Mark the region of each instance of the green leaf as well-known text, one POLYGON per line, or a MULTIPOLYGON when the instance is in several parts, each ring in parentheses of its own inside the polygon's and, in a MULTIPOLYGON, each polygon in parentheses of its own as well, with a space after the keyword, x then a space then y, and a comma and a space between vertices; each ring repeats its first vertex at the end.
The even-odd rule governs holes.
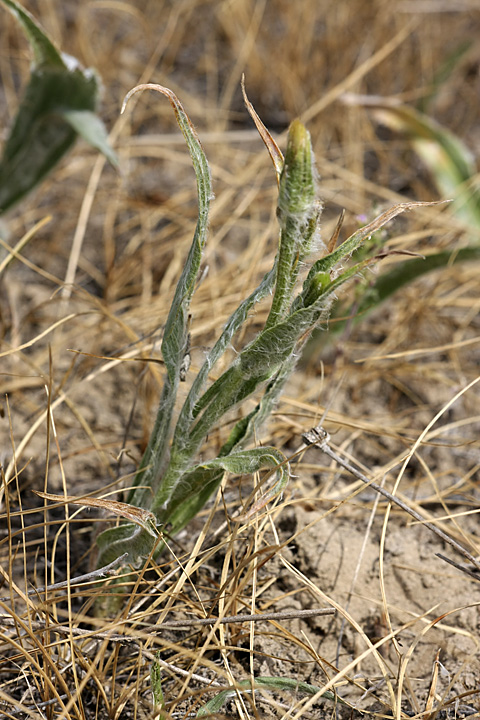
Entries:
POLYGON ((162 677, 161 666, 158 660, 160 657, 160 651, 156 653, 156 657, 152 663, 150 670, 150 677, 153 699, 153 704, 155 709, 164 709, 165 705, 162 683, 162 677))
POLYGON ((158 495, 152 508, 160 522, 168 522, 172 527, 172 533, 177 532, 190 520, 194 517, 219 485, 225 472, 240 475, 252 474, 264 469, 274 469, 277 479, 269 493, 269 498, 281 492, 287 484, 289 477, 289 466, 284 454, 272 447, 261 447, 248 450, 233 452, 225 457, 218 457, 210 461, 196 465, 189 472, 182 475, 181 481, 168 496, 166 503, 162 495, 158 495))
POLYGON ((71 147, 80 133, 95 147, 105 154, 114 165, 118 165, 114 151, 109 147, 103 123, 93 113, 96 108, 99 86, 99 81, 94 71, 82 69, 75 59, 60 54, 32 16, 12 0, 0 0, 21 23, 33 48, 35 62, 20 106, 4 147, 0 168, 0 215, 18 202, 40 182, 71 147))
POLYGON ((162 345, 162 353, 167 371, 156 421, 146 450, 142 459, 134 484, 147 486, 132 491, 128 501, 143 507, 150 507, 152 494, 155 494, 166 466, 172 419, 184 356, 188 352, 189 336, 189 306, 193 295, 207 236, 208 218, 210 203, 213 196, 209 166, 197 134, 182 105, 174 93, 168 89, 156 84, 146 84, 138 86, 128 93, 124 102, 124 107, 133 93, 147 89, 152 89, 166 96, 173 107, 177 122, 185 138, 194 168, 197 182, 198 208, 198 219, 192 244, 174 295, 166 323, 162 345))
MULTIPOLYGON (((227 688, 219 693, 198 710, 196 717, 199 718, 218 713, 226 702, 230 699, 237 696, 238 693, 246 693, 264 688, 275 691, 299 692, 303 694, 311 695, 315 695, 321 691, 321 688, 289 678, 265 677, 258 677, 251 680, 245 680, 240 682, 235 686, 227 688)), ((333 692, 327 691, 321 695, 321 699, 327 699, 341 704, 350 706, 333 692)))
POLYGON ((400 263, 391 270, 378 276, 373 285, 364 292, 356 310, 357 316, 356 320, 360 321, 366 313, 379 305, 402 287, 411 283, 418 278, 427 273, 450 266, 457 263, 480 259, 480 247, 470 246, 456 250, 449 250, 429 255, 424 258, 417 258, 400 263))
POLYGON ((161 548, 160 534, 157 539, 153 538, 151 532, 146 530, 137 524, 131 523, 126 523, 116 527, 110 528, 102 532, 97 538, 97 542, 101 563, 105 559, 107 564, 126 553, 125 564, 130 564, 136 567, 144 561, 151 553, 156 546, 161 548))
POLYGON ((68 103, 69 99, 64 96, 70 90, 74 98, 78 93, 91 99, 89 105, 93 105, 97 90, 95 80, 88 80, 79 73, 71 75, 59 70, 48 69, 44 71, 34 70, 6 144, 0 166, 0 212, 4 212, 21 199, 47 175, 61 158, 72 146, 77 136, 76 132, 62 116, 59 103, 68 103))
POLYGON ((236 423, 229 436, 227 441, 221 449, 219 455, 222 456, 228 455, 234 449, 240 449, 251 438, 267 419, 270 415, 279 397, 282 390, 296 363, 297 359, 293 354, 289 361, 283 364, 281 371, 277 372, 267 384, 261 399, 255 408, 251 412, 236 423))
POLYGON ((89 144, 101 152, 113 166, 118 168, 118 159, 108 142, 108 135, 104 124, 96 114, 88 110, 68 110, 63 112, 62 115, 75 131, 89 144))
POLYGON ((476 227, 480 226, 480 190, 475 184, 476 169, 474 159, 471 152, 458 137, 431 118, 409 106, 393 106, 377 103, 371 105, 375 116, 380 122, 395 131, 404 134, 409 140, 412 146, 432 174, 441 197, 453 197, 452 211, 464 221, 476 227))
MULTIPOLYGON (((289 479, 289 466, 283 453, 273 447, 262 447, 234 453, 224 458, 218 458, 193 466, 188 473, 178 473, 182 481, 175 484, 171 467, 162 482, 162 492, 158 492, 152 510, 156 515, 158 523, 168 523, 173 534, 179 530, 196 515, 219 485, 225 472, 236 474, 252 474, 263 469, 274 470, 276 475, 276 481, 263 498, 265 502, 282 492, 289 479)), ((128 555, 126 561, 137 567, 156 547, 157 554, 164 546, 151 534, 137 524, 129 523, 104 531, 97 539, 102 565, 125 553, 128 555)))
POLYGON ((64 69, 65 65, 60 53, 52 42, 36 21, 33 16, 18 3, 13 0, 0 0, 10 11, 17 19, 22 26, 33 50, 34 54, 34 62, 37 67, 47 67, 64 69))

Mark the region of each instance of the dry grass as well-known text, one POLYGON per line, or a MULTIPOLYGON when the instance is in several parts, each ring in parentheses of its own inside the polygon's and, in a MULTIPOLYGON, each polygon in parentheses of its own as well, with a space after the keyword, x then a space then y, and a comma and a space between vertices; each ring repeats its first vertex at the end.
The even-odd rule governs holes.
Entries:
MULTIPOLYGON (((90 610, 100 585, 85 581, 56 590, 26 592, 91 570, 96 526, 104 520, 70 505, 46 509, 33 490, 101 497, 126 488, 147 440, 161 385, 162 365, 137 360, 158 356, 162 325, 196 222, 195 178, 168 104, 155 96, 136 97, 134 113, 117 117, 124 93, 140 81, 157 81, 176 91, 196 125, 210 161, 216 193, 205 260, 210 270, 195 295, 192 332, 193 370, 229 314, 269 267, 276 245, 275 182, 269 160, 242 105, 239 81, 245 71, 249 96, 266 125, 281 137, 290 119, 300 114, 312 132, 325 204, 324 233, 327 238, 342 207, 347 210, 346 230, 356 227, 358 215, 404 199, 436 200, 433 184, 405 142, 376 128, 365 109, 341 104, 344 91, 400 97, 412 103, 428 93, 439 69, 465 39, 474 44, 439 90, 429 111, 474 149, 478 144, 479 8, 465 1, 455 13, 444 2, 268 2, 156 1, 78 3, 41 0, 26 3, 62 47, 98 69, 106 86, 102 114, 111 130, 124 172, 120 178, 81 143, 32 197, 6 219, 10 246, 50 214, 1 279, 3 505, 1 513, 0 717, 74 719, 154 718, 148 668, 160 649, 167 717, 185 717, 212 696, 215 684, 229 685, 254 675, 276 675, 334 687, 345 700, 378 716, 461 717, 480 712, 476 581, 434 557, 437 552, 454 556, 423 527, 385 503, 314 448, 304 453, 294 467, 295 475, 283 500, 246 524, 232 519, 252 491, 247 481, 226 480, 215 504, 170 545, 171 551, 139 573, 122 614, 110 621, 95 621, 90 610), (337 617, 196 625, 194 619, 310 608, 336 607, 337 617), (182 619, 183 627, 160 625, 182 619)), ((472 263, 427 276, 363 321, 321 347, 299 368, 262 439, 292 454, 301 446, 301 435, 327 412, 325 423, 341 453, 363 465, 364 470, 478 555, 479 386, 466 387, 478 377, 478 268, 472 263)), ((395 223, 395 247, 419 251, 459 246, 479 233, 434 207, 395 223)), ((0 26, 0 111, 3 128, 11 121, 30 65, 25 41, 9 16, 2 12, 0 26)), ((319 718, 319 705, 299 695, 265 693, 241 697, 225 711, 239 717, 319 718)), ((358 713, 338 705, 341 718, 358 713)), ((209 440, 216 447, 225 428, 209 440)), ((331 701, 320 712, 335 713, 331 701)))

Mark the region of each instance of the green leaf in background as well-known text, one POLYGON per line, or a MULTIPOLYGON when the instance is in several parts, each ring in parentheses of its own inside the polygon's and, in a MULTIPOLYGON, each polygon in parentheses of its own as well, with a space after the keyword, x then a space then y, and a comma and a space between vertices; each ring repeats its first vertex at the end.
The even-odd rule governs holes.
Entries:
POLYGON ((85 141, 98 150, 106 157, 113 166, 118 167, 118 159, 108 142, 108 136, 105 126, 99 116, 93 112, 88 110, 63 110, 62 116, 70 125, 85 141))
POLYGON ((363 293, 356 309, 357 315, 356 320, 360 321, 366 312, 380 304, 404 286, 409 284, 424 274, 459 263, 471 260, 480 260, 480 246, 469 246, 455 250, 448 250, 432 254, 422 258, 416 258, 399 264, 376 278, 374 284, 363 293))
POLYGON ((0 0, 17 19, 22 26, 27 36, 34 53, 34 63, 38 68, 42 66, 64 68, 64 63, 60 53, 30 13, 14 0, 0 0))
POLYGON ((389 128, 406 136, 416 152, 431 173, 440 195, 447 198, 453 198, 452 210, 461 220, 476 227, 480 226, 480 190, 473 184, 476 170, 472 154, 462 141, 450 131, 426 115, 411 107, 405 106, 396 106, 377 102, 370 105, 377 120, 389 128))
POLYGON ((34 53, 34 61, 29 82, 9 135, 4 146, 0 167, 0 215, 19 201, 40 182, 71 147, 79 134, 104 154, 114 166, 118 165, 116 155, 108 144, 106 131, 100 119, 94 114, 97 106, 99 81, 94 71, 82 69, 74 58, 61 54, 31 15, 13 0, 0 0, 11 12, 23 27, 34 53))
POLYGON ((425 114, 412 107, 399 104, 386 97, 358 95, 349 93, 342 96, 345 104, 365 107, 370 110, 377 121, 393 131, 404 135, 430 172, 442 198, 453 199, 451 209, 460 219, 476 228, 480 227, 480 191, 476 177, 476 166, 471 152, 456 135, 425 114))
MULTIPOLYGON (((304 694, 313 696, 322 691, 320 688, 291 678, 269 677, 259 677, 239 682, 237 686, 227 688, 219 693, 199 709, 196 716, 198 718, 204 717, 218 713, 226 702, 230 699, 236 697, 238 693, 246 693, 262 689, 266 689, 274 691, 279 691, 298 692, 304 694)), ((349 705, 333 692, 327 691, 320 696, 320 699, 327 699, 343 705, 349 705)))

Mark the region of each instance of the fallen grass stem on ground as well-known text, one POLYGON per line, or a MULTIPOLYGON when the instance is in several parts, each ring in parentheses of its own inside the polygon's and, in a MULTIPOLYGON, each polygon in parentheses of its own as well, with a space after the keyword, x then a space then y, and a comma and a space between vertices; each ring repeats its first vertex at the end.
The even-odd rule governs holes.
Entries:
POLYGON ((307 446, 315 445, 323 452, 345 469, 355 477, 367 485, 376 492, 382 495, 388 500, 399 507, 448 544, 470 561, 475 568, 480 571, 480 562, 470 552, 451 537, 426 519, 407 504, 367 477, 362 473, 353 465, 344 459, 330 447, 330 439, 329 434, 320 426, 318 426, 303 434, 302 438, 307 446))

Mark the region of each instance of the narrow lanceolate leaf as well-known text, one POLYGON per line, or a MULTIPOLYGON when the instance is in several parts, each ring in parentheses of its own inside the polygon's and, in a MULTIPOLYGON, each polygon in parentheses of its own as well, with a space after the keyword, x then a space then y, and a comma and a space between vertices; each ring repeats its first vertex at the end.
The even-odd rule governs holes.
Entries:
POLYGON ((185 441, 191 428, 194 415, 199 413, 195 409, 198 404, 198 398, 205 385, 209 374, 219 359, 230 345, 234 336, 245 322, 252 307, 261 300, 271 291, 275 281, 275 263, 274 268, 266 274, 259 286, 241 303, 228 320, 220 336, 212 348, 208 353, 204 362, 195 379, 180 413, 175 432, 174 443, 179 449, 185 446, 185 441))
MULTIPOLYGON (((230 699, 236 697, 238 693, 246 693, 262 689, 268 689, 274 691, 283 691, 294 695, 297 693, 305 694, 313 696, 321 692, 321 688, 291 678, 271 677, 258 677, 239 682, 236 686, 229 687, 219 693, 213 698, 199 709, 196 717, 200 718, 218 713, 226 702, 230 699)), ((334 693, 330 691, 326 691, 321 695, 321 699, 326 699, 337 702, 343 705, 349 705, 334 693)))
POLYGON ((178 484, 167 502, 158 505, 154 504, 152 509, 159 521, 168 522, 172 527, 172 532, 176 532, 195 516, 204 504, 206 499, 216 490, 225 472, 237 475, 250 475, 261 470, 269 469, 275 471, 276 481, 269 490, 269 499, 282 492, 288 482, 289 476, 289 466, 284 454, 272 447, 260 447, 249 450, 234 452, 225 457, 218 457, 210 461, 196 465, 187 473, 182 476, 181 484, 178 484))
POLYGON ((368 311, 376 307, 404 286, 412 282, 423 275, 439 269, 450 267, 451 265, 472 260, 480 261, 480 246, 469 246, 460 249, 443 251, 429 255, 423 258, 417 258, 400 263, 388 271, 376 277, 374 283, 366 289, 357 305, 356 311, 358 320, 362 319, 368 311))
POLYGON ((165 705, 162 683, 162 671, 161 666, 157 659, 161 656, 159 651, 150 668, 150 679, 152 691, 154 709, 159 710, 163 709, 165 705))
POLYGON ((281 371, 277 372, 267 384, 262 397, 253 411, 239 420, 231 431, 226 443, 222 447, 218 456, 226 456, 234 450, 242 449, 247 441, 253 437, 270 415, 278 400, 286 381, 290 375, 296 363, 297 357, 293 354, 289 361, 282 365, 281 371))
POLYGON ((128 93, 124 102, 124 107, 133 93, 147 89, 152 89, 166 96, 173 107, 178 124, 185 138, 196 174, 198 201, 198 219, 192 244, 174 295, 166 323, 162 345, 162 353, 167 372, 157 417, 148 446, 143 458, 134 485, 146 485, 146 489, 134 490, 129 499, 132 503, 148 507, 151 503, 152 491, 155 495, 162 474, 165 469, 168 445, 171 435, 171 422, 180 379, 181 370, 184 357, 188 349, 188 322, 189 308, 200 266, 204 246, 207 238, 208 216, 212 192, 209 166, 197 134, 182 105, 173 92, 162 86, 154 84, 145 84, 136 87, 128 93))
POLYGON ((117 164, 116 156, 108 144, 103 124, 94 114, 97 103, 99 84, 96 74, 90 70, 83 70, 75 59, 61 54, 31 15, 13 0, 0 0, 20 22, 33 49, 34 62, 29 82, 3 151, 3 156, 0 162, 0 215, 20 200, 41 181, 72 146, 79 133, 89 142, 104 153, 113 164, 117 164))

